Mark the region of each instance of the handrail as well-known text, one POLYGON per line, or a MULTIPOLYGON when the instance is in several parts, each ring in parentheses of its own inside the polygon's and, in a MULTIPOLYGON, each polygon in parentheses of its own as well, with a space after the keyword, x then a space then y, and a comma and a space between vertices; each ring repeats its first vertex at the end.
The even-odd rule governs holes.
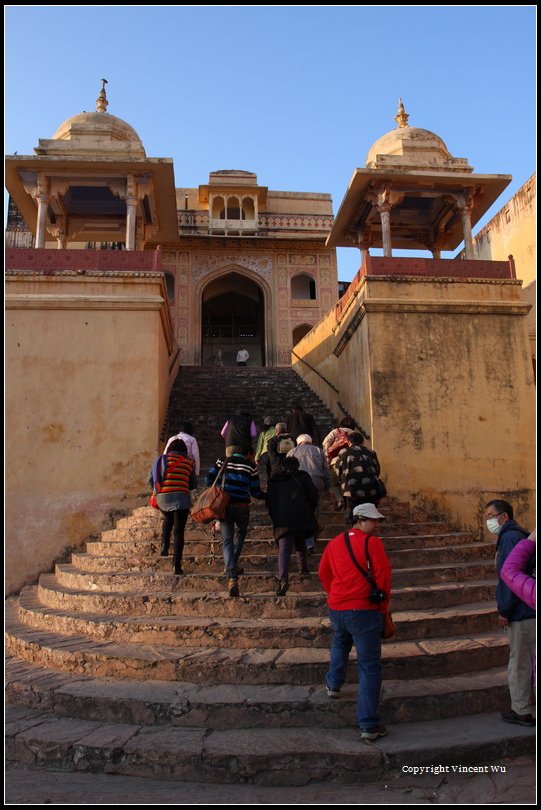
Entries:
POLYGON ((339 395, 339 390, 326 378, 315 368, 303 358, 298 355, 292 348, 291 350, 292 354, 299 360, 304 363, 313 371, 328 385, 339 395))

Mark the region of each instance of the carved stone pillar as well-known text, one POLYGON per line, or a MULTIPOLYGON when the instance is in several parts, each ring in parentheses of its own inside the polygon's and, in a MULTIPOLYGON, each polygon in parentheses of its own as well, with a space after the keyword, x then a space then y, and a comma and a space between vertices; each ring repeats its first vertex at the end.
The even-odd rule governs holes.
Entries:
POLYGON ((456 194, 455 198, 457 202, 457 207, 460 213, 462 224, 466 259, 475 259, 473 244, 471 220, 471 215, 473 208, 473 201, 471 193, 466 192, 463 194, 456 194))
POLYGON ((47 209, 50 201, 50 197, 48 194, 38 193, 35 198, 38 206, 35 248, 41 248, 45 247, 45 233, 47 217, 47 209))
POLYGON ((138 200, 137 196, 127 195, 126 200, 127 215, 126 218, 126 250, 135 250, 136 225, 136 211, 138 200))
POLYGON ((357 231, 357 245, 360 251, 360 267, 362 267, 364 263, 366 258, 369 254, 369 246, 368 242, 364 241, 363 240, 361 232, 357 231))
POLYGON ((391 227, 390 224, 390 213, 392 208, 404 199, 404 192, 393 190, 390 185, 383 185, 369 193, 366 196, 379 213, 382 227, 382 242, 383 252, 385 257, 392 257, 391 227))
POLYGON ((390 212, 392 207, 390 203, 384 202, 376 206, 381 218, 382 230, 383 256, 388 257, 392 257, 391 229, 390 226, 390 212))

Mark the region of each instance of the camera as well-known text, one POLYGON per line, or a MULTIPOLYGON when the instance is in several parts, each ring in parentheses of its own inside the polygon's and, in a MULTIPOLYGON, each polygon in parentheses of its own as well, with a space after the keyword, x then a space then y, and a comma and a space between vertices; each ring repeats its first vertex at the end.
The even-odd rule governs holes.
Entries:
POLYGON ((378 604, 384 601, 387 597, 386 593, 382 590, 375 587, 371 589, 368 598, 369 602, 378 604))

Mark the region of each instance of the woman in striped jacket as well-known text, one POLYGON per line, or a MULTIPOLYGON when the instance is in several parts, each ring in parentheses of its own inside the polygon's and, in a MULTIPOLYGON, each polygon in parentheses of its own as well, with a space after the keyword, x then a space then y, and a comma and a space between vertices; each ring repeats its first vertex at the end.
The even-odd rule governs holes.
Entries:
POLYGON ((169 446, 166 454, 161 457, 160 463, 156 465, 158 473, 155 477, 154 486, 156 493, 156 500, 163 515, 162 533, 161 556, 167 556, 169 552, 170 539, 172 530, 174 535, 173 570, 176 575, 182 575, 183 571, 181 566, 184 544, 184 531, 191 504, 190 490, 197 488, 197 479, 194 468, 194 461, 187 457, 187 448, 184 440, 174 440, 169 446))

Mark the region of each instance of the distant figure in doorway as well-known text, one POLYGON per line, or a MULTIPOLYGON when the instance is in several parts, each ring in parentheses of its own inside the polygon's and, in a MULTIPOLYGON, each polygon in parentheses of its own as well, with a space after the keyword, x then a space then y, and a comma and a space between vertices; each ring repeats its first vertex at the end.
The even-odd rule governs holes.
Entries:
POLYGON ((246 366, 248 360, 250 356, 248 352, 245 347, 241 345, 237 354, 236 361, 236 366, 246 366))
POLYGON ((223 347, 219 346, 215 356, 215 367, 223 367, 224 365, 223 354, 223 347))

